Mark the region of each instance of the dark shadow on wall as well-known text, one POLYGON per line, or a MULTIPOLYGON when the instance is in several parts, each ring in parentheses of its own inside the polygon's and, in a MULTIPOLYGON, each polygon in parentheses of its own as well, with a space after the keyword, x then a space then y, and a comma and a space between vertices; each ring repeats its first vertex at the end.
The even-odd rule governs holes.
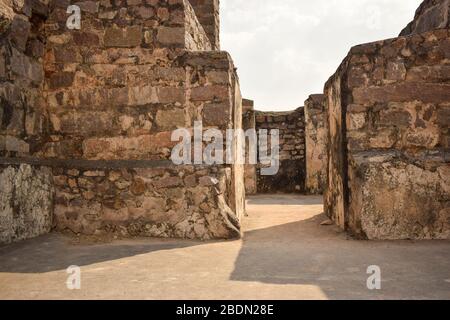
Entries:
MULTIPOLYGON (((310 219, 263 229, 250 231, 245 233, 242 247, 229 280, 236 281, 260 282, 265 284, 315 286, 321 290, 328 299, 423 299, 450 298, 450 284, 444 281, 450 278, 450 242, 410 242, 406 241, 374 242, 352 240, 334 226, 321 226, 320 224, 326 217, 321 214, 310 219), (382 290, 367 290, 367 268, 372 265, 379 265, 382 271, 382 290)), ((298 290, 307 290, 305 287, 298 290)))
POLYGON ((72 238, 55 233, 51 233, 46 235, 12 244, 0 246, 0 272, 23 273, 42 273, 61 270, 66 270, 70 265, 75 265, 80 267, 103 262, 115 260, 158 251, 171 250, 208 244, 210 242, 204 242, 192 240, 162 239, 136 239, 116 241, 109 243, 75 245, 70 242, 72 238))
POLYGON ((307 205, 323 205, 323 196, 309 196, 295 195, 295 200, 294 202, 291 194, 265 194, 263 195, 253 195, 247 198, 247 204, 256 206, 261 205, 265 206, 266 205, 292 206, 307 205))
POLYGON ((284 160, 280 162, 280 167, 278 173, 275 175, 269 175, 267 176, 261 175, 261 168, 257 168, 257 187, 258 193, 266 194, 275 193, 305 193, 305 160, 284 160))

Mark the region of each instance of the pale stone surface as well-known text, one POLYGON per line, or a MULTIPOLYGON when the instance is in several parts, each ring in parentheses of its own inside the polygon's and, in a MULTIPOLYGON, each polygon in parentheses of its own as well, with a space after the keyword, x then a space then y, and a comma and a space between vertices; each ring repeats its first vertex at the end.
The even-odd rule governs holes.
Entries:
MULTIPOLYGON (((256 164, 250 164, 249 153, 251 147, 247 141, 246 148, 246 162, 244 170, 244 179, 246 195, 252 195, 257 193, 257 173, 256 164)), ((251 130, 256 130, 256 122, 254 106, 254 102, 252 100, 244 99, 242 100, 243 110, 243 127, 244 131, 251 130)))
POLYGON ((35 237, 49 232, 52 228, 53 216, 53 184, 51 170, 45 167, 35 168, 29 165, 20 165, 19 167, 7 166, 0 167, 0 243, 9 243, 35 237))
POLYGON ((349 186, 351 190, 351 200, 349 206, 349 226, 357 235, 371 240, 420 239, 450 239, 450 208, 448 204, 450 193, 450 166, 435 156, 427 156, 419 163, 411 164, 396 153, 356 153, 351 159, 349 174, 349 186))
MULTIPOLYGON (((241 99, 237 75, 231 57, 225 52, 214 51, 202 24, 208 16, 202 9, 197 13, 205 13, 200 22, 193 7, 187 0, 155 1, 134 1, 83 1, 79 3, 82 10, 82 30, 65 29, 67 3, 58 1, 49 6, 47 1, 7 2, 2 9, 2 32, 6 36, 0 47, 0 118, 2 125, 0 133, 0 154, 21 162, 15 157, 31 157, 33 162, 47 161, 52 167, 56 193, 54 216, 56 229, 83 234, 110 233, 121 236, 142 236, 208 239, 240 237, 240 217, 244 211, 243 169, 230 165, 209 168, 158 168, 160 162, 169 162, 172 148, 177 143, 171 141, 172 130, 192 126, 195 120, 204 120, 211 129, 241 128, 241 99)), ((210 13, 218 17, 218 1, 210 13)))

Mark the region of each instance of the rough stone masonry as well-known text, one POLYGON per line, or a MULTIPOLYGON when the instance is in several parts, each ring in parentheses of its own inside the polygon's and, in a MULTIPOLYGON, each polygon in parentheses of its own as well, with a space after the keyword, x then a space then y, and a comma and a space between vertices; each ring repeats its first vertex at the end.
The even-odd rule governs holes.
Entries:
MULTIPOLYGON (((274 129, 279 130, 279 145, 280 143, 279 158, 280 167, 277 175, 261 175, 261 168, 265 165, 261 163, 257 165, 257 191, 260 193, 277 193, 281 192, 288 193, 300 193, 304 192, 305 182, 305 133, 304 108, 302 107, 293 111, 285 112, 264 112, 258 111, 255 113, 256 121, 256 129, 259 136, 261 130, 266 130, 269 132, 274 129)), ((267 146, 259 146, 259 152, 270 154, 271 146, 269 140, 267 146)))
POLYGON ((138 0, 116 1, 11 1, 1 0, 0 89, 2 129, 0 137, 2 192, 0 207, 0 242, 10 242, 42 234, 53 228, 85 235, 112 233, 127 236, 177 237, 207 239, 237 237, 240 233, 239 221, 244 209, 243 167, 238 165, 212 166, 174 166, 169 159, 173 145, 171 134, 174 129, 192 127, 195 120, 203 120, 204 128, 237 129, 242 125, 241 97, 238 80, 231 57, 225 52, 219 51, 218 0, 196 1, 176 0, 142 1, 138 0), (74 3, 82 9, 81 30, 70 30, 66 27, 67 7, 74 3), (28 202, 24 201, 24 195, 29 193, 28 202))
POLYGON ((404 36, 353 47, 338 69, 325 86, 327 116, 329 129, 327 179, 325 198, 325 210, 339 226, 359 237, 370 239, 450 239, 450 154, 449 150, 450 98, 450 30, 448 24, 443 22, 448 16, 449 1, 424 1, 417 13, 415 19, 408 27, 409 32, 403 31, 404 36))

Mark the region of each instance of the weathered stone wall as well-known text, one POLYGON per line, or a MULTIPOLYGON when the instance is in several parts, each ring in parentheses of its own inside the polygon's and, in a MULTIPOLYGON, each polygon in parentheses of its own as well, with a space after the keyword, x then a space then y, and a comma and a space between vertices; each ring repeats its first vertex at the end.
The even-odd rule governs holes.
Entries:
POLYGON ((360 237, 372 239, 450 239, 450 204, 449 171, 450 155, 449 151, 450 95, 450 39, 449 28, 430 32, 357 46, 353 48, 336 73, 326 84, 328 119, 330 134, 328 153, 328 184, 325 199, 327 212, 339 225, 360 237))
POLYGON ((47 133, 48 118, 45 113, 45 105, 42 93, 44 74, 42 65, 44 52, 44 40, 41 36, 47 11, 44 1, 5 1, 0 1, 0 113, 1 124, 0 131, 0 156, 6 157, 11 156, 28 156, 40 144, 44 141, 47 133))
POLYGON ((185 29, 186 49, 193 51, 197 51, 212 50, 213 48, 212 43, 209 39, 202 25, 199 21, 194 10, 189 2, 185 2, 185 29))
POLYGON ((65 6, 53 8, 47 21, 48 40, 46 50, 46 92, 51 124, 51 138, 36 155, 47 158, 72 160, 62 168, 55 167, 56 200, 55 213, 57 229, 86 234, 116 232, 127 235, 198 238, 202 239, 229 238, 239 235, 239 219, 244 209, 243 170, 237 166, 202 168, 170 165, 171 148, 178 142, 171 142, 171 133, 178 128, 192 128, 195 120, 203 120, 204 129, 217 128, 222 130, 242 126, 242 115, 240 91, 232 60, 226 52, 209 51, 210 44, 189 3, 179 0, 149 4, 138 1, 116 4, 102 2, 83 7, 82 31, 70 31, 65 28, 65 6), (90 161, 81 168, 80 161, 90 161), (99 168, 97 161, 105 161, 99 168), (162 162, 168 166, 157 165, 162 162))
MULTIPOLYGON (((119 233, 125 236, 136 235, 208 239, 237 237, 240 232, 239 220, 244 211, 244 167, 239 165, 201 166, 176 166, 170 162, 171 149, 177 142, 171 142, 171 133, 178 128, 192 128, 194 121, 202 120, 204 129, 217 128, 221 130, 242 128, 242 102, 237 75, 231 58, 226 52, 210 51, 213 47, 188 0, 165 1, 51 1, 49 8, 38 1, 24 2, 32 6, 18 9, 9 1, 4 1, 8 6, 2 9, 1 39, 0 72, 2 107, 1 156, 11 156, 17 166, 21 163, 31 163, 34 170, 51 167, 55 186, 54 206, 36 204, 36 212, 53 217, 56 229, 85 234, 119 233), (69 30, 66 26, 67 8, 71 3, 79 5, 82 11, 81 30, 69 30), (30 156, 23 160, 17 156, 30 156)), ((15 240, 38 234, 44 227, 35 232, 30 221, 30 229, 16 235, 15 240)), ((10 191, 25 188, 17 183, 10 191)), ((13 199, 15 194, 5 193, 4 197, 13 199)), ((10 225, 0 228, 10 230, 10 225)), ((2 180, 10 177, 2 174, 2 180)))
MULTIPOLYGON (((280 168, 278 174, 271 176, 264 176, 260 174, 261 165, 258 165, 257 176, 257 189, 259 193, 269 193, 288 192, 286 193, 304 192, 305 186, 305 129, 304 108, 302 107, 294 111, 288 112, 264 112, 256 111, 256 127, 258 134, 260 129, 265 129, 269 130, 278 128, 280 136, 280 153, 279 157, 280 163, 280 168)), ((270 145, 268 145, 269 150, 268 154, 270 155, 270 145)))
MULTIPOLYGON (((189 89, 196 84, 190 81, 197 71, 185 63, 197 59, 201 62, 201 57, 191 55, 187 49, 192 49, 184 28, 190 7, 188 2, 179 0, 170 2, 158 1, 155 6, 138 4, 132 5, 123 3, 114 7, 107 1, 84 9, 81 31, 66 30, 65 23, 67 17, 65 6, 55 7, 46 23, 48 36, 45 65, 47 102, 51 119, 51 140, 44 145, 39 155, 60 158, 111 159, 167 158, 170 154, 170 132, 178 127, 190 127, 199 113, 196 101, 202 101, 205 97, 212 101, 216 94, 220 98, 228 98, 227 86, 231 80, 228 74, 230 63, 226 54, 220 54, 211 58, 224 66, 225 72, 219 69, 211 72, 210 88, 205 88, 203 83, 199 87, 189 89), (192 95, 193 104, 188 103, 192 95)), ((230 114, 221 121, 230 121, 230 114)))
POLYGON ((53 204, 54 190, 51 169, 44 167, 36 167, 24 164, 20 165, 6 165, 2 164, 0 167, 0 243, 8 243, 35 237, 47 233, 51 230, 53 222, 53 204))
POLYGON ((202 25, 211 43, 213 50, 220 50, 220 25, 219 4, 219 0, 189 0, 193 7, 196 13, 198 19, 202 25))
MULTIPOLYGON (((45 1, 10 1, 2 0, 0 6, 0 157, 7 159, 14 157, 26 157, 33 153, 48 137, 48 117, 46 113, 43 92, 43 83, 44 77, 43 66, 44 46, 45 40, 42 36, 48 8, 45 1)), ((48 232, 52 228, 53 202, 53 187, 50 169, 45 167, 15 164, 9 165, 4 161, 0 166, 0 243, 8 243, 34 237, 48 232)))
MULTIPOLYGON (((246 151, 245 174, 244 178, 246 194, 248 195, 257 194, 257 185, 256 164, 249 164, 249 152, 250 148, 249 141, 246 141, 246 151)), ((243 99, 243 127, 244 131, 251 130, 251 129, 256 130, 256 123, 254 106, 254 102, 250 100, 243 99)))
POLYGON ((424 0, 417 10, 413 21, 409 23, 407 27, 404 28, 400 34, 400 36, 405 36, 435 30, 435 29, 448 28, 450 27, 450 0, 424 0))
POLYGON ((306 192, 314 194, 323 194, 325 187, 327 178, 327 151, 328 133, 327 120, 325 106, 325 96, 321 94, 311 95, 305 102, 305 130, 306 152, 306 192))

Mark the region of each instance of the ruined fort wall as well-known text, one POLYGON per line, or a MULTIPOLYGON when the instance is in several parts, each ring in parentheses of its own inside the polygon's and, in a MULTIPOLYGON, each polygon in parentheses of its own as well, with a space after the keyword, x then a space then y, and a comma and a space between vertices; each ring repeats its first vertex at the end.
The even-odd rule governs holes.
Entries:
POLYGON ((357 46, 353 48, 336 73, 326 85, 328 120, 330 125, 328 183, 325 199, 327 212, 341 226, 358 236, 371 239, 441 239, 450 237, 449 217, 450 212, 449 165, 449 125, 450 99, 449 66, 450 41, 448 28, 430 32, 357 46))
POLYGON ((325 95, 318 94, 316 95, 311 95, 305 102, 305 122, 306 168, 306 192, 313 194, 322 194, 324 191, 326 183, 327 169, 327 154, 328 130, 325 106, 325 95))
MULTIPOLYGON (((191 19, 189 2, 179 0, 170 2, 158 1, 154 6, 137 2, 115 6, 108 2, 96 3, 90 7, 82 8, 82 30, 69 30, 64 26, 67 18, 65 5, 54 7, 47 22, 47 40, 45 65, 46 79, 45 91, 51 120, 52 140, 45 144, 38 154, 47 158, 80 158, 96 160, 125 159, 152 159, 167 158, 170 154, 170 132, 179 127, 191 126, 197 111, 196 107, 188 103, 187 91, 189 87, 189 67, 184 66, 193 40, 185 31, 186 19, 191 19)), ((202 89, 194 89, 192 94, 201 93, 202 89)), ((223 96, 227 93, 223 90, 219 93, 223 96)))
POLYGON ((404 28, 400 34, 400 36, 405 36, 413 34, 416 34, 443 28, 450 28, 450 0, 424 0, 416 11, 414 19, 404 28))
POLYGON ((31 165, 9 164, 8 159, 19 157, 28 157, 45 141, 48 134, 48 117, 45 111, 45 102, 42 89, 44 81, 43 61, 45 40, 42 35, 47 14, 46 1, 14 1, 1 0, 0 6, 0 151, 0 243, 7 243, 37 236, 47 232, 51 229, 53 221, 53 185, 50 167, 31 165))
MULTIPOLYGON (((257 165, 257 190, 261 193, 275 193, 279 192, 296 193, 303 192, 305 187, 305 131, 304 108, 302 107, 290 112, 266 112, 256 111, 256 129, 259 135, 259 130, 266 129, 269 134, 271 129, 278 129, 280 138, 280 153, 279 157, 280 163, 280 168, 278 173, 273 176, 264 176, 260 174, 261 164, 257 165)), ((270 156, 270 139, 269 137, 268 154, 270 156)))
POLYGON ((61 24, 59 10, 55 8, 48 21, 49 31, 48 59, 46 64, 48 101, 53 141, 44 146, 41 155, 48 158, 107 161, 107 165, 97 168, 95 161, 86 168, 78 168, 76 162, 63 170, 57 169, 57 201, 55 211, 57 228, 85 234, 115 232, 125 235, 136 235, 209 239, 239 236, 239 217, 243 210, 239 176, 243 174, 235 166, 211 167, 174 166, 170 164, 171 151, 176 142, 171 142, 171 133, 178 128, 192 128, 195 120, 203 120, 204 128, 216 128, 224 130, 240 124, 233 112, 241 114, 236 100, 241 100, 238 83, 231 58, 224 52, 204 51, 210 49, 209 39, 197 35, 204 33, 187 1, 160 1, 153 5, 137 3, 110 7, 103 4, 86 11, 81 32, 74 32, 59 28, 52 28, 52 24, 61 24), (126 160, 121 169, 116 162, 126 160), (167 164, 154 166, 154 162, 167 164))
MULTIPOLYGON (((41 104, 34 102, 32 106, 41 106, 45 119, 45 131, 39 132, 22 153, 8 151, 14 158, 1 160, 5 165, 3 179, 7 179, 10 170, 19 170, 21 164, 28 166, 38 174, 54 176, 47 190, 55 190, 54 202, 50 197, 54 193, 49 191, 47 198, 53 206, 46 206, 42 216, 50 216, 56 229, 69 231, 79 234, 99 234, 110 232, 125 236, 179 237, 204 239, 237 237, 240 233, 239 219, 244 210, 243 168, 231 165, 206 166, 198 165, 175 166, 170 160, 171 150, 176 143, 171 141, 172 131, 178 128, 192 128, 195 120, 203 120, 204 129, 217 128, 221 130, 242 127, 242 113, 239 83, 231 57, 225 52, 211 51, 211 45, 189 2, 182 0, 166 1, 76 2, 82 9, 81 30, 69 30, 66 26, 68 1, 52 1, 39 33, 43 45, 39 68, 39 83, 26 79, 27 88, 22 87, 16 92, 27 92, 29 86, 40 100, 41 104), (28 159, 17 159, 22 155, 28 155, 28 159)), ((22 230, 14 241, 35 233, 22 230)), ((33 76, 31 69, 20 70, 22 76, 33 76)), ((19 101, 15 95, 8 100, 14 102, 19 101)), ((18 209, 2 211, 8 215, 18 209)), ((42 230, 50 230, 48 222, 42 230)), ((9 68, 9 61, 5 61, 5 68, 9 68)), ((5 198, 2 203, 7 205, 9 200, 5 198)), ((9 87, 2 85, 2 92, 9 87)))

